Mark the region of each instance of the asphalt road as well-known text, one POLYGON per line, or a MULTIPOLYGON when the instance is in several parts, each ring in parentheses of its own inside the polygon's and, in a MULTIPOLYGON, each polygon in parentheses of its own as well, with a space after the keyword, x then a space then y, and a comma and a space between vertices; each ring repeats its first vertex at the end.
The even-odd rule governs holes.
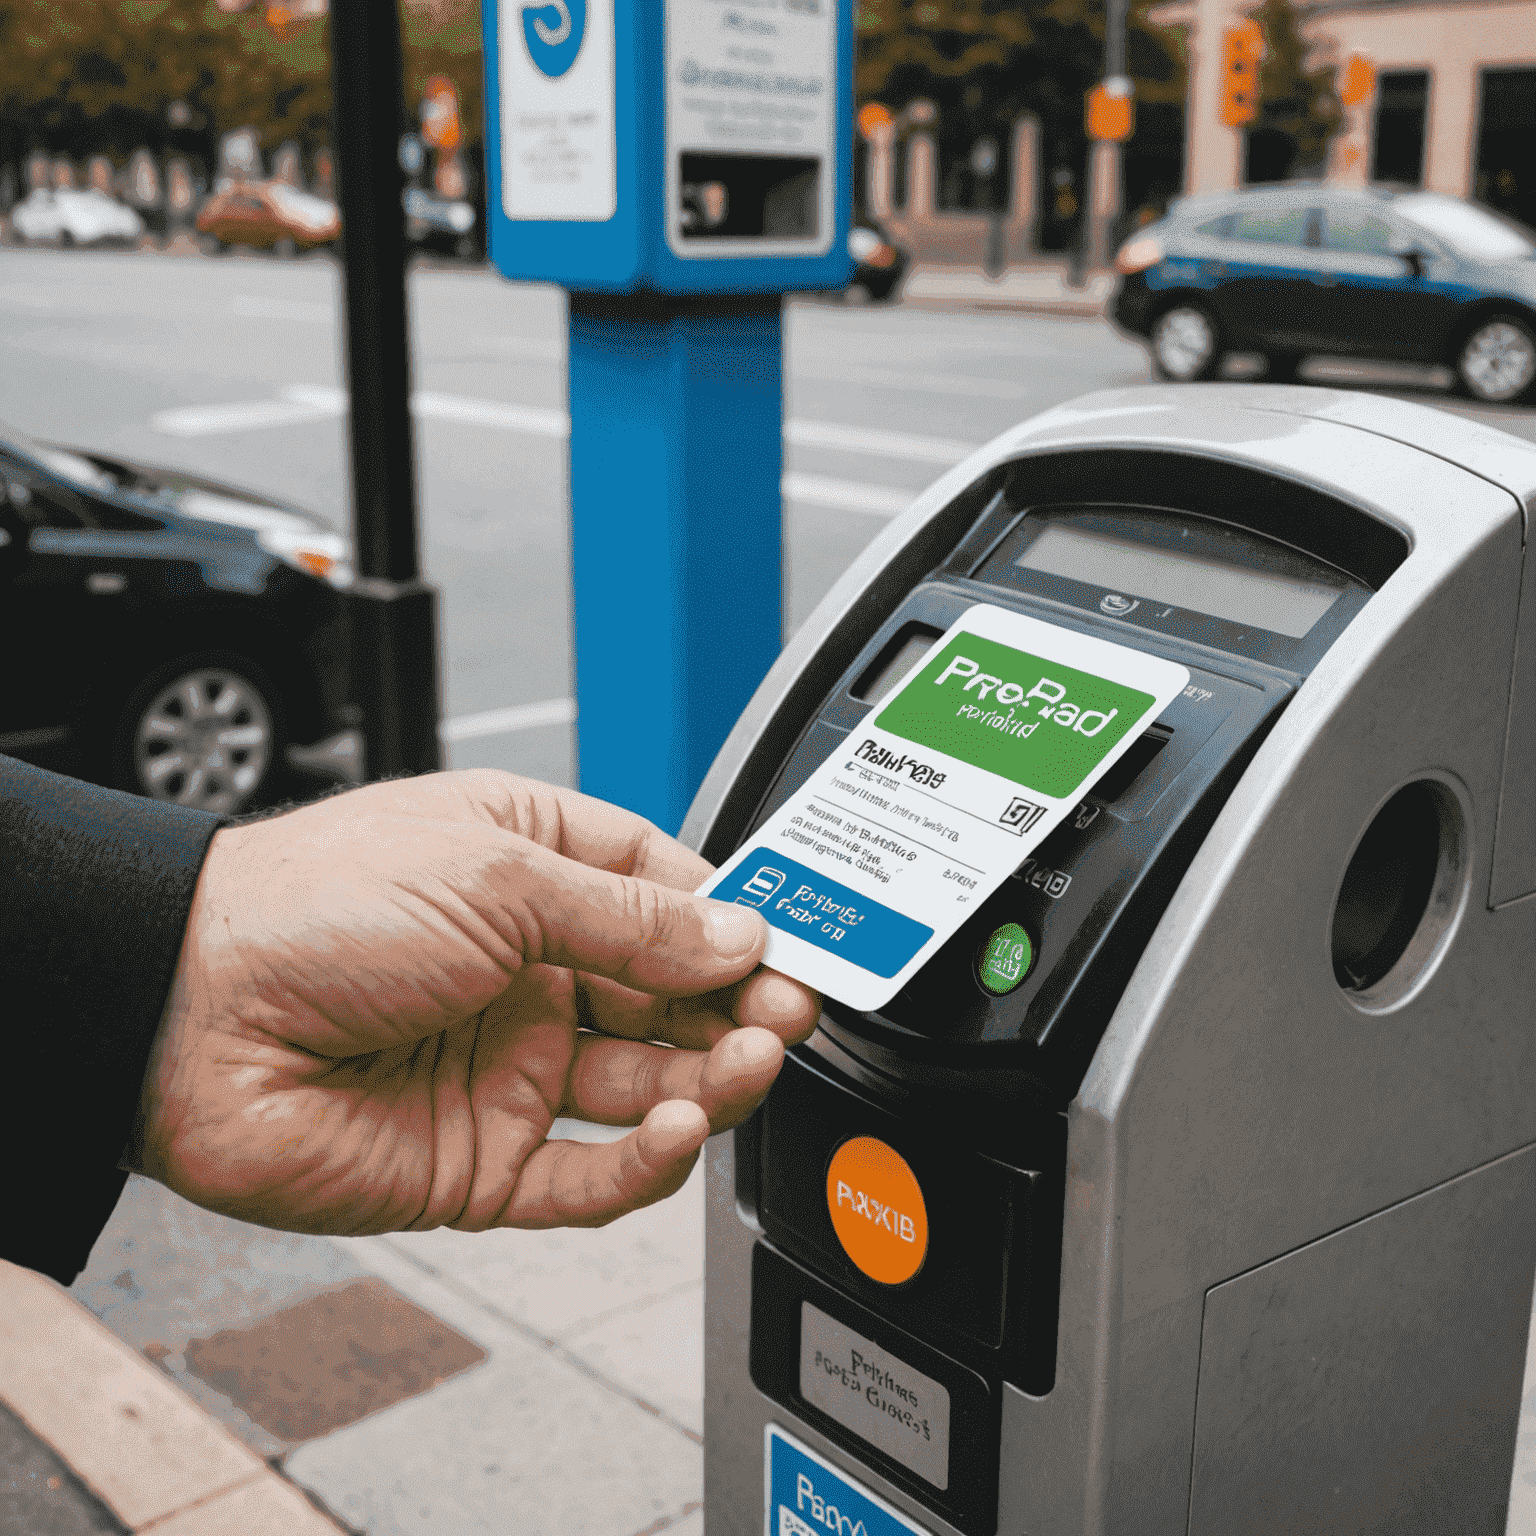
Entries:
MULTIPOLYGON (((348 517, 335 266, 324 257, 291 260, 9 250, 0 252, 0 419, 41 437, 210 474, 293 499, 343 528, 348 517)), ((552 288, 509 284, 482 268, 418 269, 411 284, 423 544, 426 572, 442 591, 446 735, 452 765, 493 764, 565 782, 571 777, 570 695, 562 295, 552 288)), ((881 525, 964 451, 1031 414, 1092 389, 1147 380, 1144 352, 1098 319, 843 305, 813 301, 792 304, 787 321, 786 634, 796 627, 881 525)), ((1476 415, 1536 438, 1536 412, 1477 410, 1476 415)), ((1419 387, 1415 397, 1461 411, 1473 408, 1419 387)), ((729 464, 722 460, 722 515, 728 515, 729 464)))

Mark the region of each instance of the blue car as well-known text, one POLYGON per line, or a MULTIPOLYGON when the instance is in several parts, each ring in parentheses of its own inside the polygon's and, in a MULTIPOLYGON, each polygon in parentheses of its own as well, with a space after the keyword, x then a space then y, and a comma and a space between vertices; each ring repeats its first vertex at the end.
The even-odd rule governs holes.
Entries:
POLYGON ((1261 352, 1271 381, 1289 380, 1309 353, 1449 365, 1462 392, 1483 402, 1509 404, 1536 394, 1536 233, 1476 203, 1416 190, 1288 185, 1184 199, 1122 246, 1115 263, 1122 276, 1111 313, 1121 329, 1148 340, 1155 372, 1169 381, 1191 381, 1214 376, 1228 352, 1261 352))

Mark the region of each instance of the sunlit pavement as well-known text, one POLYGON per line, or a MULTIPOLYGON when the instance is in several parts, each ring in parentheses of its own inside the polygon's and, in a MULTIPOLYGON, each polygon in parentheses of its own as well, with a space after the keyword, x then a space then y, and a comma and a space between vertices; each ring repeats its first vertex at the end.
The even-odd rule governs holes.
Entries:
MULTIPOLYGON (((672 1203, 599 1232, 465 1236, 444 1233, 336 1242, 272 1234, 209 1216, 135 1180, 75 1294, 263 1456, 272 1456, 347 1523, 378 1535, 508 1529, 617 1536, 700 1529, 702 1190, 699 1175, 672 1203)), ((335 315, 337 273, 329 261, 36 252, 0 250, 0 418, 39 437, 199 471, 286 497, 345 525, 345 448, 335 315)), ((556 290, 508 285, 482 269, 433 267, 412 282, 423 547, 427 573, 443 592, 445 736, 452 765, 497 765, 561 782, 571 778, 562 299, 556 290)), ((848 306, 817 299, 791 305, 787 324, 786 629, 796 627, 871 536, 956 457, 1028 415, 1092 389, 1147 380, 1146 355, 1100 320, 997 310, 848 306)), ((1311 365, 1312 381, 1381 387, 1536 438, 1536 411, 1473 407, 1436 390, 1429 372, 1311 365)), ((1510 1530, 1536 1529, 1536 1380, 1530 1380, 1516 1495, 1527 1502, 1510 1530)), ((731 516, 730 443, 721 443, 721 517, 731 516)))

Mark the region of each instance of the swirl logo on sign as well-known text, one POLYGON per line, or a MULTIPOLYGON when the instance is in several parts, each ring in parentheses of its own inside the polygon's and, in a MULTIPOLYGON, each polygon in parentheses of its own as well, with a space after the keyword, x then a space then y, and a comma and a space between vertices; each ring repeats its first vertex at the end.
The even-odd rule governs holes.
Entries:
POLYGON ((529 56, 537 68, 549 78, 558 78, 566 73, 575 62, 583 40, 586 15, 586 0, 548 0, 547 4, 526 6, 522 10, 523 33, 529 56))

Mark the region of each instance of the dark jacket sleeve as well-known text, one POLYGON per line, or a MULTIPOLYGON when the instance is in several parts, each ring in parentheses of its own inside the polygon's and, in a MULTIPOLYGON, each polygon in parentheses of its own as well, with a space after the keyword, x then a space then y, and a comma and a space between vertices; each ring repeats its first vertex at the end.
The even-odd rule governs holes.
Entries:
POLYGON ((7 1174, 6 1218, 0 1225, 0 1255, 69 1283, 84 1266, 93 1243, 116 1203, 127 1176, 116 1167, 132 1129, 144 1071, 175 968, 199 871, 221 818, 81 783, 0 756, 0 1010, 5 1114, 0 1120, 0 1165, 7 1174))

